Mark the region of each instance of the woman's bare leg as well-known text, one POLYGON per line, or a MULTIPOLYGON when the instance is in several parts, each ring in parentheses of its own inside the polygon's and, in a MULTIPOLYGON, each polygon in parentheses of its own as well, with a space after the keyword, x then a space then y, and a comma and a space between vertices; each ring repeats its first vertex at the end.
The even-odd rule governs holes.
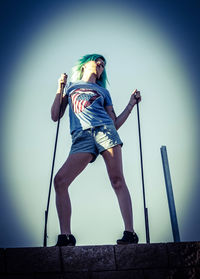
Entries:
POLYGON ((122 162, 121 147, 122 146, 118 145, 114 147, 107 150, 103 151, 102 155, 106 164, 107 169, 110 180, 113 188, 117 196, 122 216, 124 222, 125 230, 128 231, 133 232, 133 222, 132 205, 131 198, 124 178, 123 171, 122 162))
POLYGON ((57 210, 60 226, 60 230, 61 234, 71 234, 71 225, 70 227, 71 221, 71 204, 68 189, 69 186, 72 182, 84 169, 92 159, 92 154, 90 153, 73 153, 75 154, 70 154, 68 158, 56 175, 54 179, 54 185, 56 193, 56 204, 57 210))

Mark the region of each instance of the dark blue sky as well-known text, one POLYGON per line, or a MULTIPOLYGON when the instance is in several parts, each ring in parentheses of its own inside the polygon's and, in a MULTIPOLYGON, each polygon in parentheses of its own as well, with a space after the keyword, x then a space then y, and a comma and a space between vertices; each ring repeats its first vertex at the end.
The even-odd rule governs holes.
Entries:
MULTIPOLYGON (((28 1, 1 1, 0 16, 1 28, 0 32, 1 40, 0 48, 1 58, 0 74, 1 82, 1 96, 0 123, 2 128, 5 122, 4 113, 6 109, 6 85, 9 81, 16 62, 22 56, 27 44, 30 40, 34 33, 40 29, 40 25, 44 22, 48 22, 48 20, 57 10, 67 7, 69 12, 71 3, 63 0, 53 1, 28 1)), ((200 59, 200 38, 199 34, 200 24, 200 5, 199 1, 171 1, 173 0, 166 1, 150 0, 126 1, 122 2, 134 11, 134 9, 141 10, 146 16, 159 25, 176 44, 185 66, 190 69, 190 80, 195 84, 196 92, 196 105, 198 108, 200 99, 199 94, 200 90, 199 79, 200 69, 199 71, 200 59)), ((7 182, 4 176, 4 158, 1 157, 0 180, 0 210, 1 214, 0 225, 0 247, 6 245, 15 247, 17 242, 17 246, 23 245, 23 243, 30 243, 31 247, 31 240, 24 229, 12 206, 11 199, 6 190, 6 186, 7 182)), ((200 209, 199 200, 200 192, 199 181, 197 181, 196 193, 194 193, 194 199, 191 205, 191 209, 186 217, 187 221, 185 225, 187 240, 199 240, 200 232, 200 222, 199 213, 200 209)), ((114 5, 121 0, 113 1, 114 5)), ((99 5, 103 5, 104 1, 100 1, 99 5)))

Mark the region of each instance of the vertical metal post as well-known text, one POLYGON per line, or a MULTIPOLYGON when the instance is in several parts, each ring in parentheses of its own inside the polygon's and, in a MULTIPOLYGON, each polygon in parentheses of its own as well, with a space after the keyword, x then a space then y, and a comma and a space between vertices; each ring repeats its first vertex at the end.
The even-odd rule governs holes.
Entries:
POLYGON ((170 173, 168 159, 166 146, 162 146, 161 149, 161 154, 163 166, 163 168, 165 180, 167 195, 169 208, 170 214, 171 223, 174 241, 175 242, 180 242, 180 238, 178 225, 176 211, 173 192, 172 186, 170 173))

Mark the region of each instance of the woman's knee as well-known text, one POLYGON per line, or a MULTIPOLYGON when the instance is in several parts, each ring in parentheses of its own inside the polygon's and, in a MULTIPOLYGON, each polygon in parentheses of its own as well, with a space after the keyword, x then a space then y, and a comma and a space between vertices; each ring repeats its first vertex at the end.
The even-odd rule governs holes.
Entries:
POLYGON ((114 189, 114 190, 118 190, 122 188, 123 186, 124 188, 125 182, 124 177, 121 175, 114 175, 110 177, 110 179, 112 186, 114 189))
POLYGON ((57 173, 54 178, 54 187, 56 192, 59 192, 64 190, 69 186, 66 179, 62 178, 64 177, 58 173, 57 173))

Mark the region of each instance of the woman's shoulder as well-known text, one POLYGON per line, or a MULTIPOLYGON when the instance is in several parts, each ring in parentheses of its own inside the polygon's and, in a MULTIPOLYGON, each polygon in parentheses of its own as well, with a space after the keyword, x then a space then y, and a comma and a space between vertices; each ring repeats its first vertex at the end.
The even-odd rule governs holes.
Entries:
POLYGON ((66 95, 67 94, 71 93, 69 92, 76 88, 78 84, 81 84, 77 82, 72 82, 70 81, 65 88, 66 95))
POLYGON ((109 93, 109 90, 106 88, 96 83, 95 82, 95 86, 98 88, 100 88, 98 89, 106 93, 109 93))

